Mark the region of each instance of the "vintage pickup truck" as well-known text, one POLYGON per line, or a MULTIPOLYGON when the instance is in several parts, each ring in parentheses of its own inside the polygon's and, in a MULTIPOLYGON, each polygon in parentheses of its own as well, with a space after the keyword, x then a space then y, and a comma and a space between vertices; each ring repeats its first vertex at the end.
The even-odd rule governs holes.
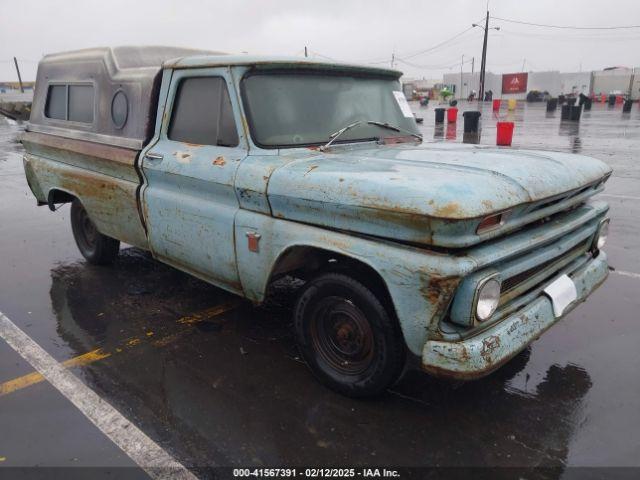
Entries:
POLYGON ((602 191, 612 169, 598 160, 579 155, 443 143, 424 144, 409 106, 401 92, 399 71, 294 58, 268 58, 160 47, 116 47, 47 55, 39 64, 31 118, 22 139, 25 149, 24 166, 28 183, 39 203, 53 210, 61 203, 71 202, 71 224, 78 247, 89 262, 105 265, 117 257, 120 241, 150 251, 156 259, 259 304, 267 298, 272 282, 286 275, 303 280, 293 312, 297 343, 310 369, 324 384, 353 397, 377 394, 394 383, 406 368, 417 365, 433 375, 463 379, 480 377, 500 367, 581 302, 608 277, 608 264, 602 249, 608 230, 607 205, 589 198, 602 191))

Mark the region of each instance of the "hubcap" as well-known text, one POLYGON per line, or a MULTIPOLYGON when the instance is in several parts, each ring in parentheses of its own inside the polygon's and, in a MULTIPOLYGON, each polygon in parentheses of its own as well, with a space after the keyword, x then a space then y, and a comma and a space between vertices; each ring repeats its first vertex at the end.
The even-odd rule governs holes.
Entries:
POLYGON ((313 313, 311 324, 311 334, 314 349, 325 364, 334 370, 346 375, 358 375, 365 371, 371 363, 374 352, 373 332, 369 323, 363 313, 351 302, 341 297, 328 297, 319 302, 313 313))

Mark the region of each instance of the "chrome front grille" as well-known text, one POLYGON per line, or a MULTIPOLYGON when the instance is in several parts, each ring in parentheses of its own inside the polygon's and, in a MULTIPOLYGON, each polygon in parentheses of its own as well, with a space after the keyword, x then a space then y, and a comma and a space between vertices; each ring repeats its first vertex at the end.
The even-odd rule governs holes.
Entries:
POLYGON ((540 264, 502 280, 502 287, 500 305, 503 305, 514 298, 525 293, 534 288, 580 256, 586 253, 591 243, 591 238, 588 238, 569 250, 540 264))

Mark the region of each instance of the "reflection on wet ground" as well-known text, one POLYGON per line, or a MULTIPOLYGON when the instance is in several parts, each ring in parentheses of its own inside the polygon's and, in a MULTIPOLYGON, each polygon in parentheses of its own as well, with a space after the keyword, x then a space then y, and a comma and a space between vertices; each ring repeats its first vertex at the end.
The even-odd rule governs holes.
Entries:
POLYGON ((171 430, 172 444, 180 446, 180 456, 198 464, 297 464, 330 463, 338 459, 359 464, 439 465, 478 464, 517 465, 542 463, 548 466, 562 466, 566 462, 568 442, 575 424, 567 419, 581 417, 582 402, 592 383, 586 370, 574 365, 551 365, 538 385, 526 392, 508 388, 508 382, 526 366, 531 352, 527 350, 489 379, 466 384, 435 380, 417 372, 410 374, 383 398, 369 402, 358 402, 335 395, 314 382, 299 359, 290 333, 287 288, 282 287, 282 304, 258 309, 195 279, 156 262, 137 249, 127 249, 112 269, 96 268, 81 262, 57 266, 52 272, 51 301, 58 321, 58 334, 80 355, 98 346, 111 356, 86 368, 84 379, 108 395, 110 401, 129 409, 134 405, 137 417, 149 429, 160 424, 171 430), (237 301, 236 309, 210 318, 196 318, 189 312, 206 312, 211 306, 237 301), (462 439, 458 425, 474 425, 473 432, 466 430, 462 439), (489 439, 494 443, 490 453, 480 447, 489 439), (536 432, 526 433, 533 421, 536 432))
MULTIPOLYGON (((25 182, 20 159, 21 147, 14 141, 18 128, 0 121, 0 309, 59 361, 80 358, 68 367, 166 449, 187 465, 318 465, 541 466, 558 468, 544 478, 566 477, 565 465, 639 466, 640 357, 637 313, 640 309, 640 279, 629 275, 640 271, 637 239, 640 235, 640 171, 636 164, 640 141, 640 113, 635 106, 629 117, 595 104, 591 112, 583 112, 580 124, 561 124, 558 111, 547 116, 543 105, 519 105, 515 112, 500 112, 500 119, 516 121, 514 147, 545 148, 593 155, 606 161, 616 169, 604 197, 611 205, 612 229, 607 251, 615 271, 600 290, 505 367, 485 379, 468 383, 441 381, 413 371, 381 398, 367 402, 344 398, 318 385, 299 358, 290 333, 290 306, 296 285, 282 281, 275 302, 261 309, 151 259, 147 253, 127 247, 113 267, 93 267, 80 258, 71 236, 67 207, 53 214, 45 208, 37 208, 25 182)), ((0 341, 0 429, 12 435, 0 435, 0 453, 5 465, 130 465, 130 461, 40 378, 13 384, 11 392, 2 394, 2 384, 33 374, 32 369, 0 341)), ((468 141, 462 123, 434 125, 432 107, 412 106, 425 120, 422 133, 436 141, 468 141)), ((494 145, 496 116, 484 109, 478 142, 494 145)), ((460 110, 474 108, 461 101, 460 110)))

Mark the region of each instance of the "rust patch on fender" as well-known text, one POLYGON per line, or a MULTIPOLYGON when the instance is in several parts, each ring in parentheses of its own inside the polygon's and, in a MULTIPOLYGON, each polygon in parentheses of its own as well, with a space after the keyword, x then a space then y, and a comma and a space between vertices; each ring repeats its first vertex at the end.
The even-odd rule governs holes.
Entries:
POLYGON ((226 163, 226 161, 223 156, 219 156, 213 160, 212 164, 215 166, 223 167, 226 163))
POLYGON ((433 277, 431 276, 427 278, 427 282, 421 286, 420 291, 423 297, 432 305, 438 305, 443 297, 447 297, 452 294, 454 290, 460 281, 459 277, 433 277))

